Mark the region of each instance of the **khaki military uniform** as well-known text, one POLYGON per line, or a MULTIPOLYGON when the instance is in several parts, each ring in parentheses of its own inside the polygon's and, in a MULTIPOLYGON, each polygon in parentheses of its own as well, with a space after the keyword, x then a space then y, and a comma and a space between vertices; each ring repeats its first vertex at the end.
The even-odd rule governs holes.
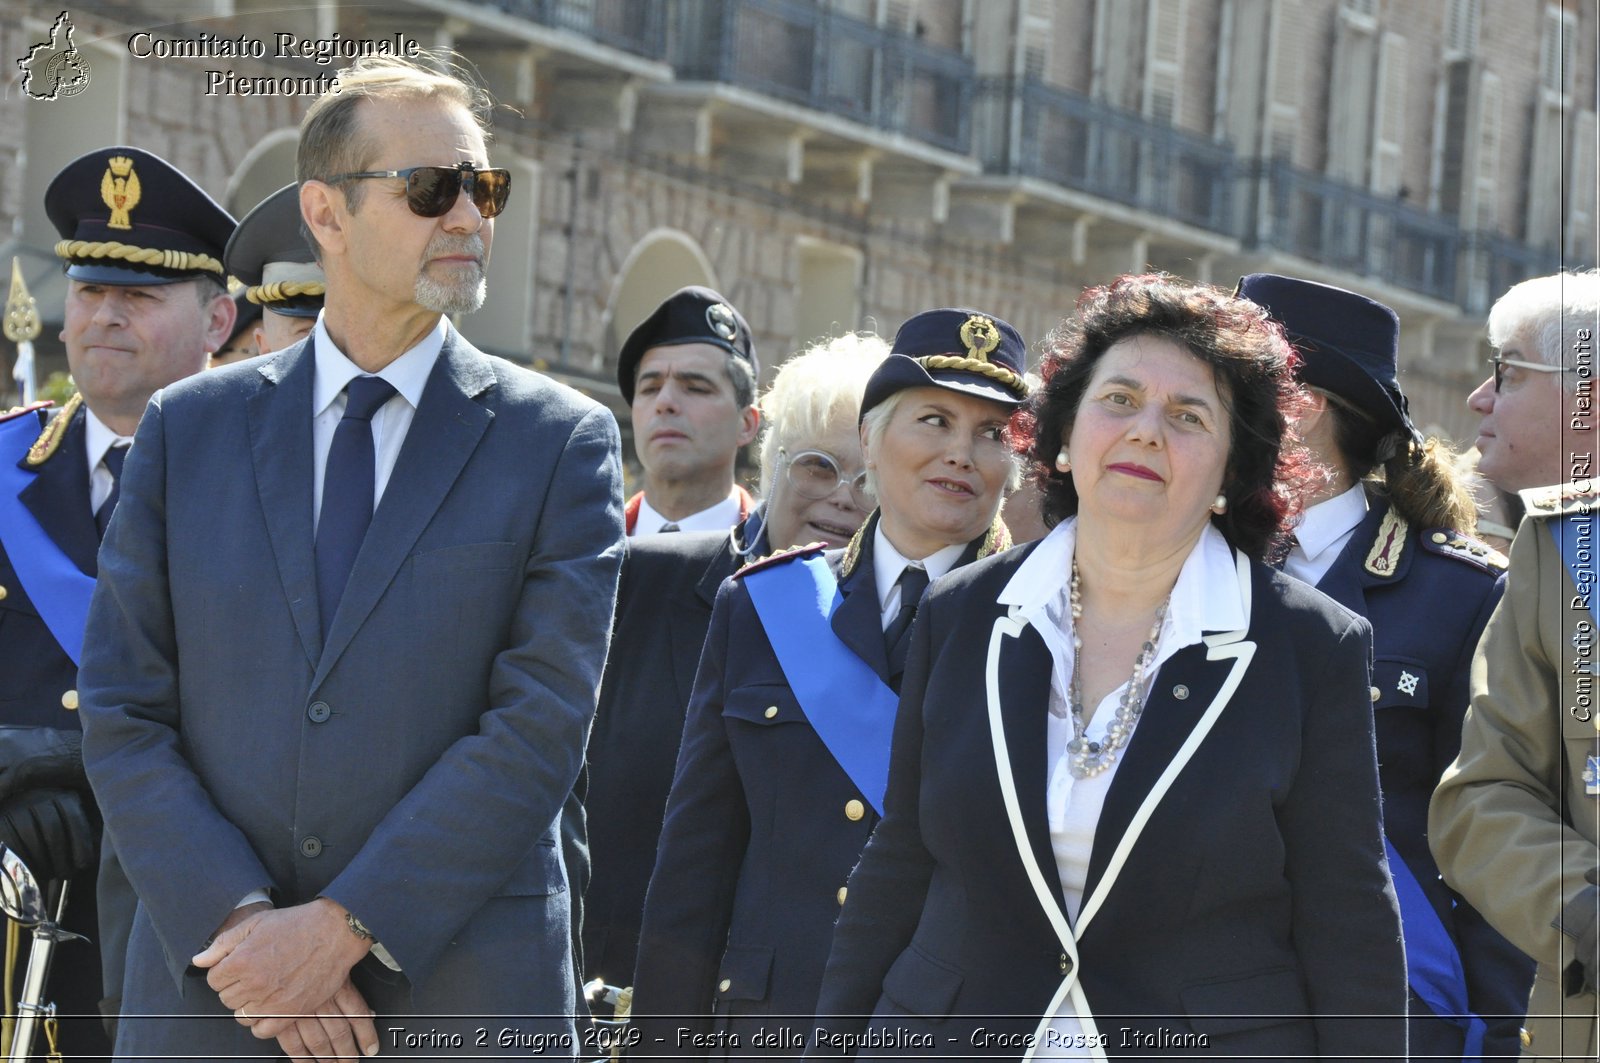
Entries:
POLYGON ((1600 537, 1600 496, 1565 485, 1523 493, 1529 515, 1513 542, 1507 591, 1487 626, 1472 665, 1471 696, 1459 757, 1446 771, 1431 802, 1429 840, 1445 880, 1475 906, 1494 927, 1539 963, 1522 1038, 1524 1059, 1596 1060, 1597 995, 1584 991, 1575 943, 1600 904, 1595 882, 1600 857, 1600 780, 1595 774, 1600 755, 1600 641, 1595 640, 1597 622, 1570 575, 1551 531, 1549 518, 1594 511, 1594 532, 1600 537))

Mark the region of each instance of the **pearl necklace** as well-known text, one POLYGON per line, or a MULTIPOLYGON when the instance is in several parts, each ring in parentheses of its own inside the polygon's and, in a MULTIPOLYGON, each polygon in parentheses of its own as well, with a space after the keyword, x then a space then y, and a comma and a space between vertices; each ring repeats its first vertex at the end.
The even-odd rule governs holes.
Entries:
POLYGON ((1151 630, 1135 659, 1131 676, 1124 690, 1103 742, 1093 742, 1086 739, 1087 721, 1082 701, 1081 680, 1081 654, 1083 642, 1080 632, 1082 611, 1079 570, 1074 556, 1070 584, 1070 606, 1073 623, 1073 671, 1069 692, 1073 737, 1067 746, 1069 771, 1076 779, 1086 779, 1103 773, 1115 763, 1118 753, 1129 741, 1143 708, 1146 669, 1155 656, 1171 596, 1158 608, 1151 630))

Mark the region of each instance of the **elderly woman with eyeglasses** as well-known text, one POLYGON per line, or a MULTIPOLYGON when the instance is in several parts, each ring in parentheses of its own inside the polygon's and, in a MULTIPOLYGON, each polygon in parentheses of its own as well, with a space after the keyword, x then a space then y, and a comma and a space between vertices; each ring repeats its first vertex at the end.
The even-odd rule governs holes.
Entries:
MULTIPOLYGON (((638 1053, 728 1057, 797 1056, 804 1050, 835 918, 846 897, 845 882, 878 818, 885 788, 890 738, 911 621, 929 580, 1010 544, 997 512, 1017 465, 1004 437, 1006 423, 1025 395, 1023 341, 1009 325, 982 311, 943 309, 918 314, 901 326, 890 355, 870 378, 862 404, 860 442, 877 509, 844 550, 798 549, 748 566, 720 589, 695 684, 641 930, 634 1001, 638 1053)), ((820 492, 831 475, 842 493, 854 466, 830 473, 818 456, 783 448, 784 485, 800 498, 820 492)), ((772 517, 824 533, 833 517, 803 504, 789 517, 779 487, 772 517)), ((818 438, 811 450, 845 449, 842 440, 818 438)))

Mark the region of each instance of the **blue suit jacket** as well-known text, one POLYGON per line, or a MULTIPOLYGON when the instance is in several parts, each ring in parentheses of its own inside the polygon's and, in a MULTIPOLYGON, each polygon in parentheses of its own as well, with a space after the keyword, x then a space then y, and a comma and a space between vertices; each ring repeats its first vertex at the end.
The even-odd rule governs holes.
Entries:
MULTIPOLYGON (((1025 546, 962 569, 941 582, 918 613, 896 726, 885 814, 851 878, 817 1007, 816 1027, 827 1034, 870 1034, 883 1040, 856 1053, 1022 1057, 1039 1022, 1077 986, 1107 1040, 1106 1054, 1152 1058, 1172 1051, 1164 1036, 1206 1037, 1205 1047, 1176 1046, 1206 1058, 1401 1058, 1405 1050, 1404 1021, 1363 1016, 1404 1016, 1407 992, 1398 918, 1385 867, 1367 671, 1369 626, 1305 585, 1252 563, 1247 572, 1252 604, 1248 629, 1180 650, 1155 674, 1143 715, 1106 795, 1088 864, 1084 911, 1070 931, 1047 821, 1047 709, 1052 659, 1040 634, 996 599, 1033 546, 1025 546), (1176 763, 1171 788, 1150 806, 1157 781, 1176 763), (1204 736, 1187 759, 1179 751, 1196 732, 1204 736), (907 1044, 917 1036, 933 1038, 931 1052, 907 1044)), ((843 1042, 821 1038, 817 1054, 839 1053, 843 1042)))
MULTIPOLYGON (((281 907, 328 895, 361 918, 404 969, 403 986, 371 1003, 384 1011, 571 1014, 574 995, 565 880, 555 821, 578 772, 605 653, 622 547, 619 440, 613 416, 570 389, 477 351, 452 331, 434 368, 336 614, 325 632, 319 620, 313 561, 311 344, 188 379, 157 394, 144 416, 126 469, 117 517, 105 542, 81 671, 86 764, 140 902, 129 952, 126 1012, 205 1011, 221 1006, 187 964, 243 896, 265 886, 281 907)), ((236 1043, 199 1044, 197 1027, 152 1026, 127 1044, 125 1021, 118 1049, 206 1054, 236 1043)))
MULTIPOLYGON (((1365 564, 1370 552, 1380 548, 1388 502, 1374 492, 1369 498, 1369 513, 1317 587, 1373 624, 1375 719, 1386 834, 1419 883, 1461 955, 1469 1005, 1476 1014, 1490 1017, 1485 1054, 1513 1056, 1520 1052, 1518 1033, 1533 979, 1533 964, 1443 883, 1427 842, 1428 803, 1443 771, 1459 752, 1463 721, 1469 701, 1470 664, 1485 626, 1503 591, 1505 558, 1447 528, 1410 528, 1391 550, 1393 561, 1377 573, 1365 564)), ((1459 1056, 1465 1038, 1461 1028, 1433 1017, 1419 1000, 1412 1000, 1411 1050, 1415 1055, 1459 1056)))

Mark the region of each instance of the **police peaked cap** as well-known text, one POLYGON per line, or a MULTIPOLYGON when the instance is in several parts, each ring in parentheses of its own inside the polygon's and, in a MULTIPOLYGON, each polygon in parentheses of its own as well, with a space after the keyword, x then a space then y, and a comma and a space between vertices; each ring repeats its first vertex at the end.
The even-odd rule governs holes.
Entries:
POLYGON ((739 312, 716 291, 700 286, 688 286, 672 294, 629 334, 620 351, 618 366, 618 381, 624 400, 632 404, 639 364, 647 350, 657 347, 704 343, 718 347, 748 362, 758 378, 760 371, 748 324, 739 312))
POLYGON ((945 308, 921 312, 908 319, 895 334, 890 354, 871 375, 864 391, 860 417, 898 391, 913 387, 932 386, 961 392, 1016 407, 1027 398, 1029 389, 1024 377, 1026 366, 1026 345, 1017 330, 998 317, 971 309, 945 308))
POLYGON ((227 244, 224 257, 227 271, 244 283, 249 301, 273 312, 293 317, 314 318, 322 308, 325 294, 325 276, 302 232, 297 183, 290 183, 270 195, 244 216, 227 244))
POLYGON ((54 251, 66 261, 66 275, 81 282, 122 286, 170 284, 203 275, 224 282, 224 249, 235 228, 235 220, 194 182, 162 158, 138 148, 119 146, 95 150, 68 163, 51 181, 44 196, 46 212, 61 238, 54 251))

